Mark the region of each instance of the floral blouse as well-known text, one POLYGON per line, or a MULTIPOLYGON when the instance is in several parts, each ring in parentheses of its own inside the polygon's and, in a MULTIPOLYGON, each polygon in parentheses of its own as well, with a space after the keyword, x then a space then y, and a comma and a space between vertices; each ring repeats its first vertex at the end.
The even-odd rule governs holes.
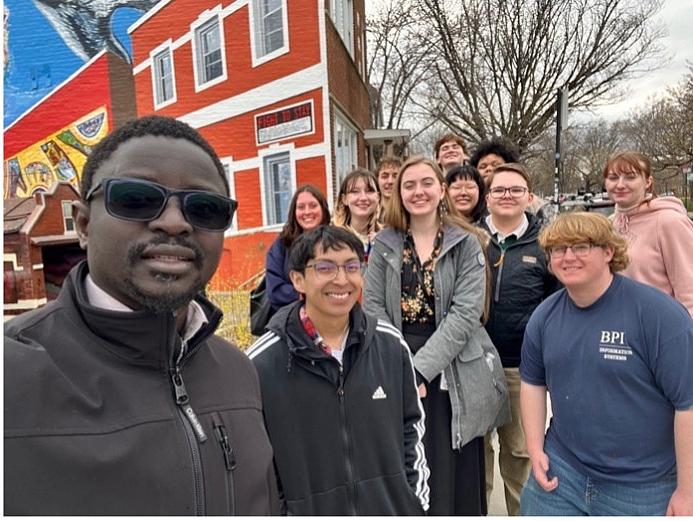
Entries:
POLYGON ((422 264, 417 254, 413 238, 409 230, 405 237, 402 257, 401 280, 401 304, 402 322, 410 324, 426 324, 435 323, 435 299, 433 274, 435 265, 435 261, 441 250, 443 242, 443 231, 441 227, 436 236, 431 257, 422 264))

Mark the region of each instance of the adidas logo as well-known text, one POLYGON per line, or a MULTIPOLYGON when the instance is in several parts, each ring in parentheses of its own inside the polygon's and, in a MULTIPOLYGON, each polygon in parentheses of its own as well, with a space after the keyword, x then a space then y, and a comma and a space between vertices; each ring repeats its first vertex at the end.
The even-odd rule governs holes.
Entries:
POLYGON ((383 386, 379 386, 373 394, 372 397, 373 400, 385 399, 388 397, 387 396, 382 387, 383 386))

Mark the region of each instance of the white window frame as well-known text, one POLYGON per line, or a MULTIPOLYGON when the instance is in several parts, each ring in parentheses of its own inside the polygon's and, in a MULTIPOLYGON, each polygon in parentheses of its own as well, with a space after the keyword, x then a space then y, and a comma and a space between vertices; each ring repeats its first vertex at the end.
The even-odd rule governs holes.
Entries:
POLYGON ((354 4, 353 0, 330 0, 330 16, 350 55, 353 57, 354 51, 354 4))
POLYGON ((63 219, 63 225, 65 234, 77 234, 76 224, 73 218, 72 211, 72 200, 60 200, 63 219), (72 230, 68 229, 68 222, 72 223, 72 230))
POLYGON ((260 162, 259 166, 260 188, 262 209, 263 221, 263 227, 274 227, 281 228, 285 222, 274 223, 270 223, 269 214, 270 210, 267 203, 267 197, 269 194, 269 188, 267 185, 267 177, 268 173, 265 170, 266 160, 274 156, 288 153, 290 169, 290 180, 291 184, 290 191, 292 196, 296 189, 296 172, 294 144, 289 144, 269 147, 258 152, 258 157, 260 162))
POLYGON ((343 178, 358 165, 358 130, 342 113, 335 108, 334 113, 333 141, 334 145, 336 184, 338 187, 343 178), (349 140, 349 146, 351 158, 351 162, 348 166, 342 163, 338 147, 340 141, 338 138, 339 126, 352 133, 349 140))
POLYGON ((158 110, 174 103, 177 101, 177 95, 174 60, 173 47, 172 39, 168 39, 167 41, 150 51, 151 72, 152 84, 152 95, 154 110, 158 110), (157 94, 157 88, 159 84, 158 69, 158 59, 167 52, 170 58, 171 70, 172 95, 169 99, 159 102, 157 94))
POLYGON ((227 80, 228 72, 226 61, 226 53, 224 27, 221 5, 219 5, 210 11, 205 11, 196 21, 191 24, 190 29, 192 37, 191 41, 192 45, 193 69, 195 84, 195 93, 200 92, 204 90, 227 80), (200 63, 199 36, 199 32, 208 25, 212 24, 215 20, 218 28, 219 34, 222 74, 215 78, 203 82, 203 78, 200 77, 204 64, 200 63))
MULTIPOLYGON (((229 187, 229 197, 237 201, 238 203, 235 186, 235 172, 233 168, 233 159, 231 156, 227 156, 219 159, 224 169, 229 187)), ((238 208, 237 208, 233 218, 231 226, 226 230, 225 235, 229 235, 233 232, 237 232, 239 228, 238 221, 238 208)))
POLYGON ((262 54, 260 48, 263 42, 258 40, 258 35, 260 31, 259 25, 262 21, 259 15, 261 8, 259 2, 262 0, 249 0, 249 24, 251 44, 252 68, 256 67, 274 59, 289 52, 288 4, 287 0, 281 0, 283 40, 283 45, 275 50, 268 53, 262 54))

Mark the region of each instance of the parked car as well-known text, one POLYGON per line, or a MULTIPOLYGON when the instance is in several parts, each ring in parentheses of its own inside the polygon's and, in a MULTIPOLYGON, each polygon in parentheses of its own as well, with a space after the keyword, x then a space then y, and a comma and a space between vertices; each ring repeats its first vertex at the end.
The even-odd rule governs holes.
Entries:
POLYGON ((597 212, 608 216, 614 212, 614 202, 606 196, 602 194, 595 195, 587 194, 588 195, 576 196, 570 196, 562 202, 560 203, 559 210, 560 213, 575 211, 597 212))

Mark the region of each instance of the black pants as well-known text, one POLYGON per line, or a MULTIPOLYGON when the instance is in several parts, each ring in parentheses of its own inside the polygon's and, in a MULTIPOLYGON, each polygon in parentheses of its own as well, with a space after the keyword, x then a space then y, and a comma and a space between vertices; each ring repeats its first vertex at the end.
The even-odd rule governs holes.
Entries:
MULTIPOLYGON (((426 432, 423 440, 428 463, 431 473, 428 483, 431 491, 429 515, 455 515, 472 516, 487 515, 485 488, 485 470, 483 437, 474 438, 459 450, 453 450, 451 440, 451 425, 452 411, 448 392, 440 389, 440 375, 427 384, 427 397, 422 400, 426 416, 426 432)), ((430 328, 407 325, 403 328, 405 339, 414 353, 424 344, 430 334, 430 328)))

